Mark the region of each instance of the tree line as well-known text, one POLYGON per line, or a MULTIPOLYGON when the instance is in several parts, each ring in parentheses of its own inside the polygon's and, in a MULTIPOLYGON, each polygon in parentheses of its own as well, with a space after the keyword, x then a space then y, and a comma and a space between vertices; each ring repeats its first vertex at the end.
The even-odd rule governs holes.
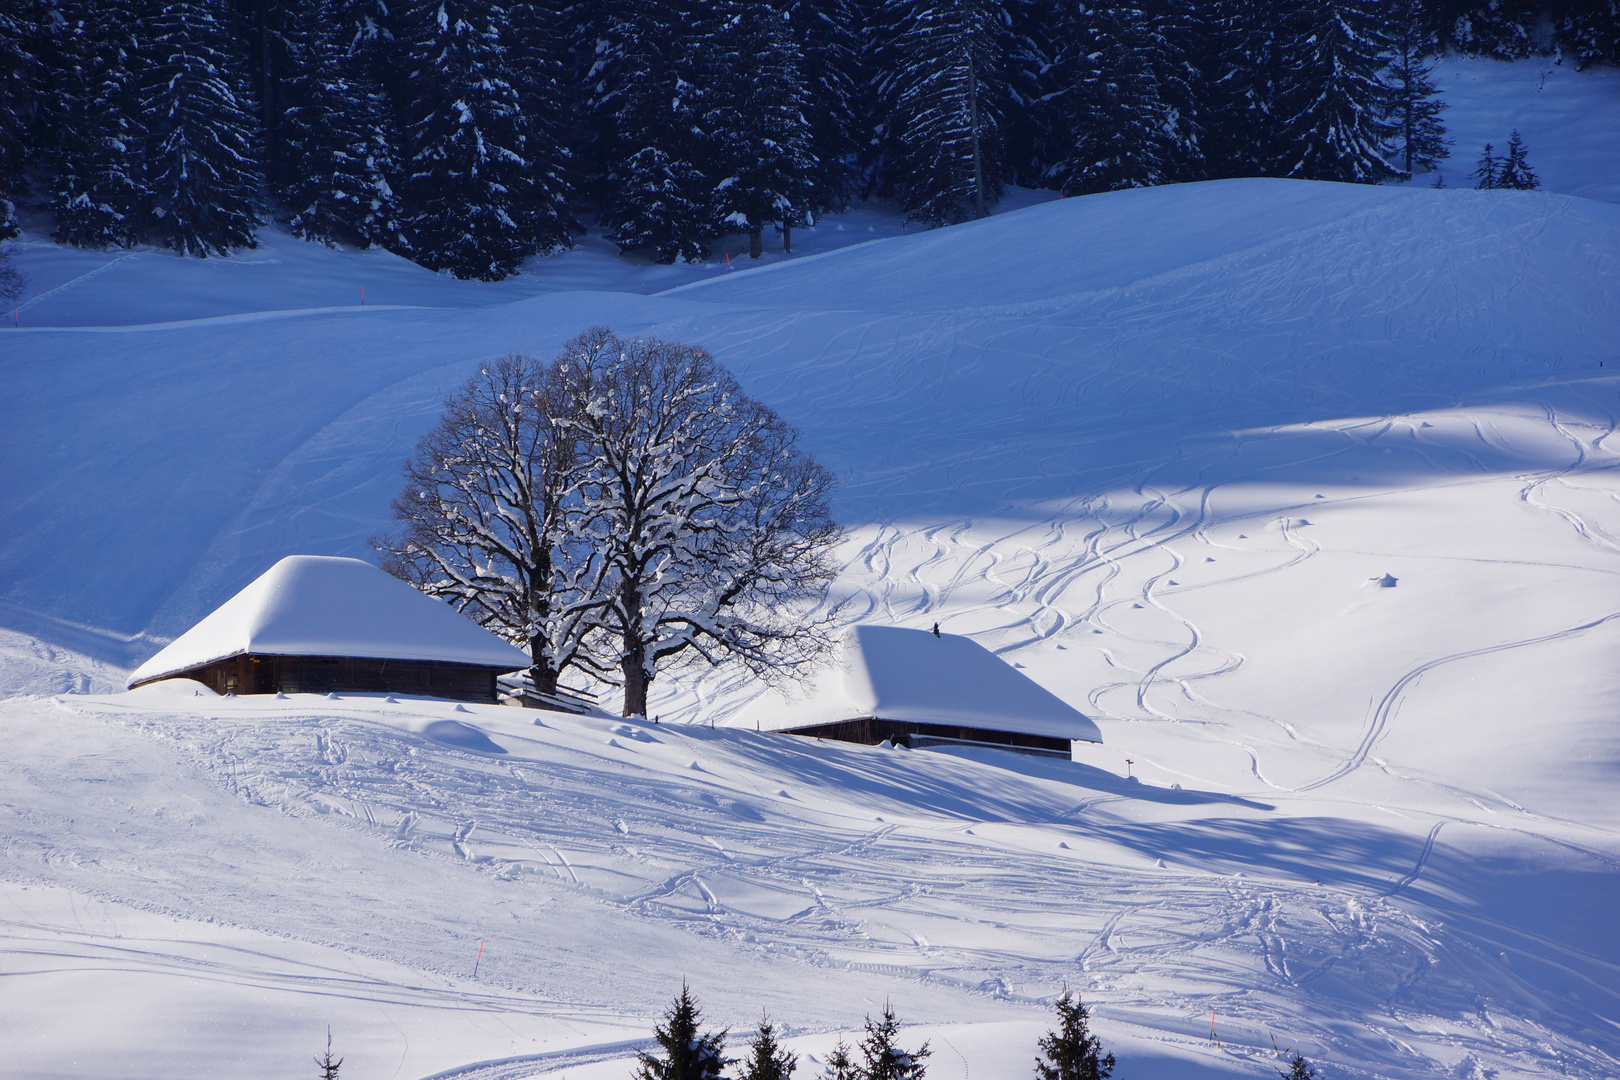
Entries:
POLYGON ((1188 180, 1257 175, 1374 183, 1430 167, 1447 151, 1431 58, 1447 48, 1506 58, 1555 50, 1581 64, 1620 62, 1619 0, 849 0, 14 0, 0 16, 0 190, 10 203, 24 190, 53 216, 57 240, 92 248, 150 242, 198 256, 249 246, 267 214, 313 242, 383 247, 460 277, 493 280, 513 273, 526 257, 567 249, 591 217, 619 247, 664 262, 701 259, 720 236, 745 233, 756 257, 770 229, 790 248, 793 230, 864 197, 890 198, 925 226, 984 216, 1010 182, 1080 194, 1188 180))
POLYGON ((543 694, 556 692, 559 678, 569 672, 623 688, 625 715, 646 715, 649 690, 658 672, 674 663, 736 661, 765 678, 802 669, 831 643, 826 625, 806 617, 838 570, 832 554, 844 535, 827 510, 834 477, 798 446, 798 433, 769 408, 745 394, 734 377, 701 348, 653 339, 623 339, 598 326, 571 340, 550 363, 515 353, 485 365, 446 402, 444 413, 405 468, 404 489, 393 505, 397 531, 373 539, 385 569, 530 651, 532 684, 543 694))
MULTIPOLYGON (((792 1080, 798 1056, 780 1045, 774 1025, 764 1016, 749 1042, 748 1051, 741 1060, 725 1058, 726 1031, 703 1031, 701 1011, 685 985, 653 1030, 657 1051, 640 1053, 633 1080, 720 1080, 726 1066, 742 1064, 734 1080, 792 1080)), ((1039 1053, 1034 1062, 1034 1080, 1111 1080, 1117 1061, 1090 1028, 1090 1013, 1080 997, 1066 988, 1054 1005, 1058 1024, 1038 1040, 1039 1053)), ((827 1057, 820 1080, 924 1080, 931 1051, 927 1043, 911 1051, 899 1044, 900 1022, 887 1002, 878 1017, 866 1016, 863 1037, 853 1050, 842 1040, 827 1057)), ((1276 1071, 1283 1080, 1314 1080, 1318 1071, 1300 1053, 1278 1051, 1288 1068, 1276 1071)))

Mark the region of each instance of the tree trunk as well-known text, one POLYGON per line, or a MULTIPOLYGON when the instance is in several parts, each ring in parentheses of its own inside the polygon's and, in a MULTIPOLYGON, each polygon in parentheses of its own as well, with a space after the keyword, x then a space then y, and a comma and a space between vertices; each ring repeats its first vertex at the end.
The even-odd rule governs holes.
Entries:
POLYGON ((981 218, 986 217, 982 160, 981 153, 979 108, 977 98, 977 81, 971 54, 966 58, 968 75, 973 169, 974 198, 976 217, 981 218))
POLYGON ((638 583, 626 581, 620 594, 620 616, 623 620, 621 671, 624 689, 623 715, 646 717, 648 690, 652 677, 648 669, 647 643, 641 636, 642 603, 638 583))
POLYGON ((544 655, 546 643, 543 637, 536 637, 530 641, 530 652, 533 663, 528 672, 536 691, 545 694, 554 694, 558 684, 558 673, 544 655))
POLYGON ((646 669, 645 647, 638 642, 634 647, 628 645, 621 661, 621 671, 624 684, 624 697, 623 716, 645 718, 647 711, 647 698, 652 678, 646 669))
POLYGON ((790 220, 784 220, 782 227, 784 250, 784 254, 791 254, 791 245, 792 225, 790 220))
POLYGON ((763 251, 763 222, 749 221, 749 254, 751 259, 757 259, 762 257, 763 251))

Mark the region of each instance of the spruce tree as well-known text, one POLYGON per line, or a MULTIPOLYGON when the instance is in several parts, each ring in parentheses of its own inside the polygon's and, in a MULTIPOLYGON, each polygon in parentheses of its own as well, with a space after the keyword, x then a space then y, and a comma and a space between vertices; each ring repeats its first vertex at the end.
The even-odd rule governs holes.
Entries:
POLYGON ((293 86, 300 78, 303 66, 297 51, 298 24, 319 0, 226 0, 229 10, 227 29, 234 37, 233 51, 240 67, 239 78, 244 89, 243 102, 256 107, 254 118, 265 175, 273 191, 287 183, 294 165, 282 147, 289 110, 296 102, 293 86))
MULTIPOLYGON (((858 189, 859 159, 873 125, 873 107, 863 53, 865 8, 855 0, 782 0, 800 56, 801 110, 809 129, 812 157, 809 210, 814 214, 842 211, 858 189)), ((807 220, 796 218, 794 224, 807 224, 807 220)))
POLYGON ((48 103, 56 139, 47 157, 52 167, 47 203, 55 221, 54 238, 63 243, 90 248, 127 247, 142 240, 151 208, 145 173, 148 132, 139 97, 142 64, 147 60, 134 31, 145 11, 139 0, 75 0, 63 8, 64 24, 59 34, 58 65, 48 103))
POLYGON ((30 149, 28 136, 36 101, 40 64, 35 52, 39 30, 32 11, 26 11, 21 4, 15 11, 0 11, 0 240, 11 238, 16 232, 13 198, 20 192, 24 165, 30 149))
POLYGON ((1494 146, 1488 142, 1484 147, 1471 177, 1475 182, 1476 189, 1489 190, 1499 187, 1501 161, 1494 154, 1494 146))
POLYGON ((1053 159, 1044 172, 1044 182, 1070 195, 1155 185, 1173 178, 1177 160, 1176 111, 1161 96, 1155 54, 1166 47, 1145 11, 1125 4, 1099 4, 1072 8, 1064 48, 1054 64, 1057 85, 1048 104, 1056 123, 1049 141, 1053 159))
POLYGON ((302 71, 285 92, 293 103, 282 126, 282 143, 286 164, 280 197, 293 215, 288 225, 294 235, 332 246, 340 242, 407 251, 395 187, 400 177, 399 136, 393 121, 392 103, 374 75, 362 43, 356 41, 356 28, 366 25, 353 0, 317 0, 307 8, 294 32, 294 53, 302 62, 302 71))
POLYGON ((1620 65, 1620 0, 1563 0, 1555 24, 1555 32, 1561 47, 1576 59, 1578 71, 1595 64, 1620 65))
POLYGON ((702 124, 710 106, 709 81, 699 67, 701 46, 712 37, 718 13, 708 4, 685 10, 676 0, 615 0, 604 20, 599 65, 592 84, 592 113, 599 126, 597 159, 601 166, 602 223, 620 251, 646 250, 657 263, 701 262, 719 231, 713 210, 711 165, 714 149, 702 124))
POLYGON ((331 1038, 331 1031, 329 1026, 325 1052, 322 1056, 318 1056, 313 1060, 320 1070, 320 1080, 339 1080, 339 1071, 344 1059, 340 1058, 334 1060, 332 1053, 331 1038))
POLYGON ((409 98, 403 110, 406 153, 401 194, 405 232, 412 259, 433 270, 450 270, 457 278, 493 281, 514 274, 525 257, 565 245, 567 227, 557 220, 535 180, 544 174, 529 141, 530 123, 522 111, 516 82, 507 62, 507 10, 495 0, 417 0, 405 18, 401 44, 407 57, 409 98))
POLYGON ((917 1050, 908 1051, 896 1045, 895 1039, 900 1025, 887 1001, 878 1020, 874 1020, 868 1015, 865 1021, 866 1034, 859 1046, 864 1060, 860 1070, 860 1080, 923 1080, 926 1072, 925 1060, 932 1053, 927 1043, 917 1050))
POLYGON ((852 1059, 849 1046, 841 1040, 827 1057, 821 1080, 861 1080, 861 1072, 860 1065, 852 1059))
POLYGON ((1540 180, 1528 164, 1527 152, 1520 134, 1516 129, 1511 134, 1506 157, 1501 164, 1494 186, 1500 188, 1518 190, 1533 190, 1540 187, 1540 180))
POLYGON ((639 1052, 635 1080, 719 1080, 722 1069, 731 1062, 723 1056, 726 1032, 700 1032, 701 1013, 684 983, 681 993, 665 1012, 663 1022, 655 1026, 654 1036, 663 1054, 639 1052))
POLYGON ((1281 156, 1277 118, 1278 100, 1284 84, 1284 45, 1300 21, 1300 0, 1281 0, 1264 8, 1241 0, 1213 0, 1183 5, 1175 15, 1177 43, 1186 56, 1193 75, 1194 120, 1201 133, 1202 179, 1277 175, 1281 156))
POLYGON ((1288 1070, 1278 1070, 1278 1075, 1284 1080, 1315 1080, 1318 1074, 1316 1069, 1300 1054, 1296 1052, 1290 1060, 1288 1070))
POLYGON ((569 146, 580 138, 576 132, 578 105, 564 62, 569 38, 566 0, 512 0, 509 10, 508 66, 515 81, 520 111, 527 122, 526 144, 531 164, 529 198, 539 250, 553 253, 573 246, 573 234, 580 228, 572 208, 575 199, 577 168, 569 146))
POLYGON ((811 219, 816 203, 814 184, 817 163, 810 147, 810 132, 803 110, 802 61, 785 14, 764 3, 748 2, 733 7, 721 34, 710 49, 712 94, 703 125, 714 148, 714 213, 719 220, 742 226, 750 238, 750 257, 759 258, 763 254, 762 233, 766 224, 775 222, 783 229, 785 249, 791 251, 791 225, 811 219))
POLYGON ((142 33, 136 45, 144 56, 140 71, 138 100, 146 128, 146 156, 143 185, 150 210, 144 229, 150 240, 185 254, 200 256, 256 245, 257 207, 263 181, 257 158, 258 127, 225 24, 228 15, 223 0, 162 0, 141 24, 142 33))
POLYGON ((774 1028, 767 1017, 763 1017, 751 1043, 749 1055, 744 1059, 744 1070, 738 1080, 790 1080, 797 1064, 797 1055, 777 1044, 774 1028))
POLYGON ((1432 77, 1433 65, 1427 55, 1428 42, 1422 0, 1395 0, 1390 12, 1392 56, 1389 75, 1391 86, 1391 119, 1397 126, 1396 140, 1402 159, 1404 172, 1409 178, 1418 166, 1430 171, 1443 159, 1449 156, 1449 141, 1439 115, 1447 108, 1438 95, 1438 88, 1432 77))
POLYGON ((1003 30, 1008 23, 1002 0, 886 0, 881 13, 883 41, 879 51, 879 95, 885 112, 884 147, 885 187, 897 195, 912 219, 932 226, 985 217, 1003 191, 1007 168, 1002 139, 1003 117, 1008 95, 1002 67, 1006 46, 1003 30))
POLYGON ((1450 18, 1442 20, 1446 33, 1447 44, 1459 52, 1505 60, 1521 59, 1535 53, 1534 33, 1546 5, 1540 0, 1451 0, 1450 4, 1442 1, 1435 6, 1445 8, 1450 18))
POLYGON ((1066 989, 1055 1005, 1059 1018, 1059 1028, 1041 1038, 1038 1044, 1042 1052, 1035 1065, 1037 1080, 1108 1080, 1116 1063, 1113 1054, 1103 1054, 1100 1040, 1089 1032, 1089 1013, 1082 1000, 1066 989))
POLYGON ((1381 0, 1314 0, 1300 4, 1286 27, 1282 61, 1285 72, 1275 104, 1275 176, 1376 184, 1394 175, 1388 163, 1395 128, 1387 118, 1391 93, 1381 74, 1389 62, 1390 44, 1383 25, 1381 0))

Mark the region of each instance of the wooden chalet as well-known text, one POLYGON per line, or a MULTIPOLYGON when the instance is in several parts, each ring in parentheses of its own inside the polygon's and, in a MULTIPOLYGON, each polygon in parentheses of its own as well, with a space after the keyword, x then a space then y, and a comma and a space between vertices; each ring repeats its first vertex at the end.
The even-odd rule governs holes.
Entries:
POLYGON ((499 675, 529 666, 529 656, 445 605, 361 560, 310 556, 286 557, 136 670, 127 684, 132 688, 164 679, 189 678, 224 694, 319 693, 386 693, 496 703, 499 675))
POLYGON ((966 745, 1069 758, 1074 741, 1101 742, 1100 730, 1087 717, 967 637, 895 627, 857 625, 846 634, 836 659, 800 698, 771 691, 756 699, 728 721, 731 725, 873 745, 885 742, 912 747, 966 745))

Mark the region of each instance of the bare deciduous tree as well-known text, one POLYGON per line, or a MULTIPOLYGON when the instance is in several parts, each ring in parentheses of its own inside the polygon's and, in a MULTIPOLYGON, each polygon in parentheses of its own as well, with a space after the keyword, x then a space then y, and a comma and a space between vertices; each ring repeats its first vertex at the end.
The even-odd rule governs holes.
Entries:
POLYGON ((571 668, 592 666, 581 645, 592 627, 594 586, 606 563, 569 533, 578 516, 567 505, 578 489, 577 460, 555 367, 515 353, 486 365, 446 402, 443 417, 423 439, 405 471, 406 485, 392 506, 400 531, 371 541, 383 555, 382 567, 428 594, 444 598, 480 624, 530 649, 535 688, 548 693, 556 689, 558 677, 571 668))
POLYGON ((806 602, 820 598, 837 571, 831 555, 844 534, 827 512, 833 476, 797 447, 798 433, 772 410, 744 394, 734 377, 701 348, 651 339, 622 339, 598 326, 571 341, 557 360, 572 406, 569 416, 580 458, 583 530, 607 564, 602 606, 592 617, 614 640, 626 715, 645 715, 650 686, 659 668, 677 660, 739 661, 766 678, 794 670, 814 659, 830 643, 824 626, 800 618, 806 602))
POLYGON ((530 648, 536 688, 549 692, 570 668, 623 687, 625 715, 645 715, 649 689, 657 672, 673 663, 738 661, 766 679, 791 673, 812 660, 830 644, 826 625, 802 617, 837 572, 831 556, 844 535, 827 512, 833 477, 798 447, 798 432, 767 407, 744 394, 734 377, 701 348, 650 339, 623 339, 596 327, 570 342, 551 365, 513 354, 486 367, 446 402, 445 415, 419 446, 393 510, 401 530, 373 540, 388 571, 453 604, 482 624, 530 648))

